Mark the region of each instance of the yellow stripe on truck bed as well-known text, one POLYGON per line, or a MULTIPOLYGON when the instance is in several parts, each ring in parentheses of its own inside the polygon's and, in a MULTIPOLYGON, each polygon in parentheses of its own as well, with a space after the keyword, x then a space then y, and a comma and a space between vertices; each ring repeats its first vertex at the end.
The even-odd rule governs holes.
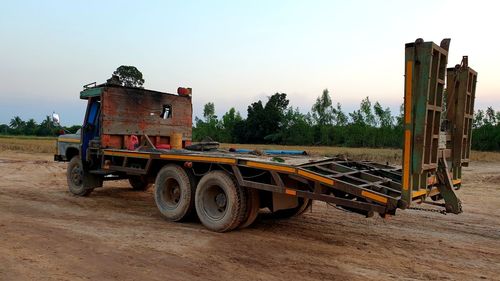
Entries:
MULTIPOLYGON (((189 155, 167 154, 161 154, 159 157, 162 159, 166 159, 184 161, 196 161, 207 162, 227 164, 236 164, 236 159, 227 158, 219 157, 199 156, 195 155, 189 155)), ((115 156, 140 158, 149 159, 151 158, 151 154, 145 153, 114 151, 104 151, 105 155, 115 156)))
POLYGON ((427 190, 425 189, 421 189, 417 191, 412 191, 412 199, 419 197, 420 197, 427 194, 427 190))
POLYGON ((286 166, 276 165, 264 163, 256 162, 252 161, 248 161, 246 165, 250 167, 265 169, 279 171, 283 172, 292 173, 292 174, 296 172, 296 168, 286 166))
POLYGON ((320 175, 292 167, 286 166, 276 165, 258 162, 250 161, 249 161, 245 164, 250 167, 263 169, 277 171, 284 172, 292 174, 296 174, 304 177, 310 179, 315 180, 328 185, 334 185, 334 180, 320 175))
POLYGON ((236 164, 236 159, 219 157, 200 156, 194 155, 181 155, 165 154, 161 154, 160 157, 162 159, 178 160, 185 161, 193 161, 210 162, 214 163, 231 164, 236 164))
POLYGON ((362 196, 373 200, 381 203, 386 204, 388 200, 388 199, 384 197, 371 192, 365 191, 363 190, 361 193, 362 196))
POLYGON ((330 185, 334 185, 334 180, 329 178, 325 177, 309 172, 302 170, 298 170, 298 174, 307 178, 314 180, 330 185))
POLYGON ((150 154, 143 153, 129 152, 124 152, 110 151, 106 151, 105 149, 104 154, 105 155, 115 156, 124 157, 131 157, 147 159, 151 158, 150 154))

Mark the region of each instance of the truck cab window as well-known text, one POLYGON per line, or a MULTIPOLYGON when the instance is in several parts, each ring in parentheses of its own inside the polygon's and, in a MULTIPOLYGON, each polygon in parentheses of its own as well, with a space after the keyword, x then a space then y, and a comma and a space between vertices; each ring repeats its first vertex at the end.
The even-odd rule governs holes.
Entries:
POLYGON ((172 117, 172 106, 168 104, 167 105, 163 105, 162 110, 162 114, 161 112, 160 116, 162 119, 167 119, 172 117))

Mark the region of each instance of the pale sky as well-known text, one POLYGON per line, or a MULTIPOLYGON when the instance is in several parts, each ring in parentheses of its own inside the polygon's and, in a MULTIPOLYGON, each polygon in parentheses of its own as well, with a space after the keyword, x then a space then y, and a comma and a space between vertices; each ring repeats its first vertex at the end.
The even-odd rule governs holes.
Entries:
POLYGON ((119 65, 134 65, 144 74, 146 88, 174 93, 179 86, 192 87, 194 114, 200 116, 205 103, 214 102, 219 116, 233 106, 244 115, 249 104, 277 92, 287 93, 291 104, 306 113, 323 89, 329 88, 335 103, 340 102, 347 113, 357 108, 362 98, 366 96, 397 112, 403 98, 404 44, 419 38, 438 43, 445 37, 452 38, 448 67, 459 63, 463 54, 469 56, 469 65, 478 72, 476 109, 492 106, 500 111, 500 35, 500 4, 494 1, 214 1, 2 1, 0 11, 0 123, 6 123, 17 114, 24 119, 35 118, 38 122, 55 111, 61 115, 63 125, 79 124, 83 118, 85 102, 78 98, 83 85, 95 81, 102 84, 119 65))

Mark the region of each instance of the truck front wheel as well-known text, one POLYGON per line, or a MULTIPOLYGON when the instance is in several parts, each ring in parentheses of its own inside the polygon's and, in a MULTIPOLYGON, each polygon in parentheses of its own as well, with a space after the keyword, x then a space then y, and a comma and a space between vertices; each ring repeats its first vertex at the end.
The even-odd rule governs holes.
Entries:
POLYGON ((74 156, 70 161, 67 167, 67 181, 70 192, 75 195, 80 196, 86 196, 90 194, 93 190, 93 188, 86 187, 84 184, 84 171, 82 163, 78 156, 74 156))
POLYGON ((181 166, 171 164, 163 167, 156 176, 155 185, 154 196, 156 204, 162 215, 170 221, 180 221, 188 217, 194 208, 194 195, 195 184, 186 171, 181 166))

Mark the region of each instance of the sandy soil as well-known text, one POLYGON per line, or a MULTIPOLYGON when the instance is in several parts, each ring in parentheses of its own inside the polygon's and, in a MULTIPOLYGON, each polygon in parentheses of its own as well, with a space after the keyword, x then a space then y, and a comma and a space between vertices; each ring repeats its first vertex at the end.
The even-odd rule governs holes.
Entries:
POLYGON ((458 193, 463 202, 464 213, 460 215, 447 215, 413 210, 399 211, 397 216, 385 220, 379 217, 368 219, 318 203, 314 205, 312 211, 300 217, 287 220, 276 220, 263 216, 250 228, 232 233, 218 234, 206 230, 198 223, 173 223, 163 220, 156 209, 151 192, 133 192, 125 182, 110 182, 87 198, 73 197, 66 189, 64 163, 54 163, 48 154, 28 154, 0 151, 0 280, 331 280, 449 279, 454 280, 500 279, 500 163, 476 163, 466 169, 463 187, 458 193))

